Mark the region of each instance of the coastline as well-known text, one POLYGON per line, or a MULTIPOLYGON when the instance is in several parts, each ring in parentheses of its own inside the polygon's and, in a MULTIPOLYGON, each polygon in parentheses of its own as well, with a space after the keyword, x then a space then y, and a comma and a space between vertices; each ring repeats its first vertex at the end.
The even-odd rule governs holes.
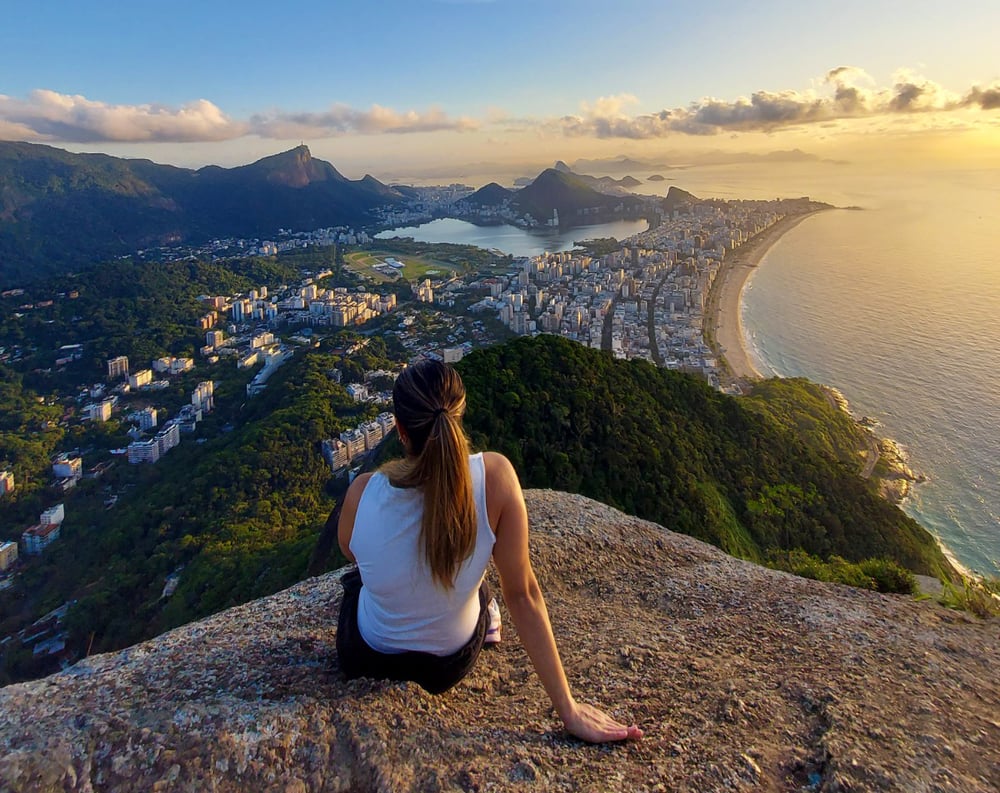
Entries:
POLYGON ((725 258, 710 295, 708 308, 705 318, 706 337, 718 356, 724 360, 734 383, 742 392, 753 381, 764 377, 754 366, 748 353, 741 317, 742 294, 748 278, 772 246, 787 232, 812 215, 823 210, 819 209, 808 213, 786 216, 752 238, 725 258))
MULTIPOLYGON (((725 259, 711 291, 705 317, 705 336, 718 356, 724 360, 730 375, 730 384, 743 393, 748 393, 754 381, 765 378, 751 361, 743 328, 741 314, 743 291, 750 276, 766 254, 781 237, 808 217, 824 209, 818 209, 804 214, 787 216, 755 236, 725 259)), ((860 474, 865 478, 873 478, 878 481, 880 496, 900 508, 908 497, 913 486, 927 480, 923 475, 912 470, 903 451, 895 441, 881 436, 852 413, 847 400, 839 390, 830 386, 823 386, 832 404, 844 412, 865 429, 870 439, 864 468, 860 474), (880 461, 884 470, 876 473, 875 468, 880 461)), ((976 580, 977 574, 961 563, 940 536, 924 527, 934 538, 949 564, 965 580, 976 580)))

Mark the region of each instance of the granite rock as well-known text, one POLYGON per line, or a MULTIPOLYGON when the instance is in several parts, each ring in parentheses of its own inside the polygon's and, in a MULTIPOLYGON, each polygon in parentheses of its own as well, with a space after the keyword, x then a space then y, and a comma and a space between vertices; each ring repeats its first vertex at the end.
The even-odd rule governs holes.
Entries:
POLYGON ((308 579, 276 595, 233 608, 117 653, 94 656, 48 679, 0 688, 0 791, 466 791, 996 791, 1000 785, 1000 625, 928 603, 809 581, 733 559, 710 546, 579 496, 529 490, 533 559, 575 695, 644 727, 643 741, 591 747, 565 735, 553 713, 505 611, 504 642, 484 653, 472 674, 450 692, 433 697, 413 684, 341 679, 334 652, 341 572, 308 579))

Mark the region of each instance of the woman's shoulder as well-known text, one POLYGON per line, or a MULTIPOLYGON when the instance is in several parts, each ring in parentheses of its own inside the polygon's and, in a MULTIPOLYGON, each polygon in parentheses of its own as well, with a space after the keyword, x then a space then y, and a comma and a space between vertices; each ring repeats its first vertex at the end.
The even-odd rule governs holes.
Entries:
POLYGON ((345 502, 354 504, 356 506, 359 502, 369 482, 373 476, 375 472, 361 473, 352 481, 345 496, 345 502))
POLYGON ((485 474, 485 481, 488 500, 492 495, 494 504, 499 500, 504 501, 512 497, 523 498, 517 474, 512 464, 506 456, 498 452, 483 452, 483 459, 485 474))
POLYGON ((499 477, 505 477, 514 472, 513 466, 507 457, 501 453, 492 451, 484 451, 481 454, 486 475, 488 480, 499 477))

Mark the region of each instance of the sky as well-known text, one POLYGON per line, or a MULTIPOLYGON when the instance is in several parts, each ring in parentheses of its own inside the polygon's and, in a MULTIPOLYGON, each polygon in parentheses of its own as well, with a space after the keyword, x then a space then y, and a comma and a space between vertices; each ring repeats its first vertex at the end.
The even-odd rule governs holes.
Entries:
POLYGON ((0 137, 194 167, 243 164, 303 143, 349 176, 418 178, 515 170, 535 163, 628 157, 652 164, 687 164, 769 156, 843 162, 1000 164, 1000 4, 996 0, 820 2, 688 0, 323 0, 140 3, 93 0, 88 3, 0 1, 0 137))

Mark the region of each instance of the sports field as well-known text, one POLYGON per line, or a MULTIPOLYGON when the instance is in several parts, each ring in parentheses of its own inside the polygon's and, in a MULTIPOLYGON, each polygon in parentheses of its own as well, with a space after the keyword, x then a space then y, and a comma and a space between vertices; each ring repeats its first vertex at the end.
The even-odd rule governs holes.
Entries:
POLYGON ((453 265, 448 263, 421 256, 410 256, 376 250, 371 251, 358 251, 345 254, 344 261, 347 268, 360 275, 372 278, 380 282, 391 281, 390 277, 375 269, 375 265, 383 263, 388 257, 404 264, 402 275, 405 279, 412 281, 427 277, 434 277, 446 275, 455 272, 457 268, 453 265))

